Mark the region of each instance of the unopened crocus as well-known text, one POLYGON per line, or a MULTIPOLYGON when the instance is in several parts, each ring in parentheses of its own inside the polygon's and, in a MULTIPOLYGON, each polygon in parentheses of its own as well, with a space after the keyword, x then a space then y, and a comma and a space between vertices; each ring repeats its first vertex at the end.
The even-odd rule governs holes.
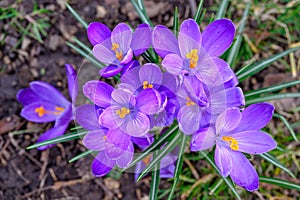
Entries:
POLYGON ((238 185, 245 188, 246 190, 251 191, 257 190, 259 186, 259 179, 256 171, 243 153, 252 154, 261 154, 270 151, 276 147, 276 143, 270 135, 260 130, 271 120, 274 109, 273 105, 266 103, 257 103, 259 104, 254 104, 248 107, 242 112, 237 108, 228 109, 220 115, 217 118, 215 125, 208 128, 206 132, 193 135, 191 143, 191 151, 200 151, 209 149, 216 144, 215 155, 215 162, 219 169, 222 176, 226 177, 230 174, 231 179, 238 185))
POLYGON ((202 34, 198 25, 194 19, 187 19, 181 24, 178 36, 178 41, 176 38, 168 28, 160 25, 154 28, 152 36, 152 43, 155 50, 163 58, 162 66, 169 72, 177 76, 195 76, 200 80, 206 84, 209 85, 215 84, 223 74, 219 71, 224 67, 228 67, 224 61, 218 57, 228 49, 232 42, 234 37, 235 29, 234 25, 229 19, 224 19, 216 20, 207 27, 202 34))
MULTIPOLYGON (((38 140, 40 142, 54 138, 63 135, 72 119, 73 119, 73 112, 72 114, 73 107, 72 103, 69 101, 57 90, 54 87, 47 83, 39 81, 35 81, 30 83, 30 87, 25 89, 20 90, 17 95, 17 99, 24 105, 24 107, 21 112, 21 116, 25 118, 30 121, 40 123, 56 121, 54 127, 50 129, 46 132, 42 134, 38 140)), ((66 69, 68 80, 69 95, 73 101, 76 97, 77 93, 76 72, 71 65, 67 64, 66 69)), ((44 150, 54 145, 46 145, 37 148, 40 150, 44 150)))
POLYGON ((151 28, 146 24, 140 24, 133 33, 131 29, 127 24, 123 23, 119 23, 112 31, 105 25, 99 22, 95 22, 88 25, 87 32, 89 40, 94 47, 93 52, 94 55, 99 61, 109 65, 99 71, 100 75, 106 78, 111 77, 121 72, 124 67, 130 67, 134 55, 137 56, 146 51, 150 47, 151 43, 151 28))

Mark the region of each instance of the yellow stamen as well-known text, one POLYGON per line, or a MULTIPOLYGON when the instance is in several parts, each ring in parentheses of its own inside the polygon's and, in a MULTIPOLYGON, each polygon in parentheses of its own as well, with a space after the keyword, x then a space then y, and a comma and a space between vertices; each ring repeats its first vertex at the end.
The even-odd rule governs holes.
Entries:
POLYGON ((120 118, 124 118, 126 115, 130 113, 130 110, 127 108, 123 107, 115 112, 117 113, 115 114, 118 114, 120 118))
POLYGON ((124 57, 122 51, 120 50, 119 52, 118 49, 120 48, 118 44, 116 43, 112 43, 111 51, 112 49, 115 53, 116 57, 119 61, 123 60, 124 57))
POLYGON ((186 104, 187 106, 196 105, 195 102, 194 102, 188 97, 186 97, 186 101, 187 99, 186 104))
POLYGON ((237 140, 230 136, 225 136, 221 138, 223 139, 221 140, 228 142, 226 143, 230 144, 230 148, 233 150, 237 151, 239 149, 238 142, 237 140))
POLYGON ((41 107, 35 108, 35 112, 37 113, 39 117, 42 117, 46 114, 51 114, 60 115, 65 109, 61 107, 56 106, 55 109, 55 111, 51 111, 47 110, 44 109, 44 106, 39 106, 41 107))
POLYGON ((144 81, 143 84, 143 89, 152 88, 153 88, 153 84, 151 84, 146 81, 144 81))
POLYGON ((107 136, 105 134, 103 137, 104 142, 107 138, 107 136))
POLYGON ((193 49, 188 53, 186 54, 186 58, 190 59, 190 66, 188 67, 192 68, 195 68, 197 65, 198 59, 199 61, 198 51, 197 49, 193 49))

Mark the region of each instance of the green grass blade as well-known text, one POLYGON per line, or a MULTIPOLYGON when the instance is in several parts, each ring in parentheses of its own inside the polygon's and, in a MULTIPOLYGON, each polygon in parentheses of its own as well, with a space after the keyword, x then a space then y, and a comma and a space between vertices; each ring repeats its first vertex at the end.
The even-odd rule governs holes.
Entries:
POLYGON ((272 155, 269 153, 265 153, 258 155, 261 157, 272 164, 279 168, 288 173, 291 177, 296 178, 294 174, 278 160, 272 155))
MULTIPOLYGON (((220 175, 223 180, 224 180, 227 185, 231 190, 235 196, 237 198, 235 199, 241 200, 241 198, 236 190, 234 185, 233 185, 229 179, 230 178, 223 177, 220 175)), ((200 152, 203 156, 214 169, 220 174, 220 172, 218 168, 211 157, 209 156, 204 152, 200 151, 199 154, 200 152)))
POLYGON ((248 105, 256 103, 269 101, 281 99, 288 98, 296 98, 300 97, 300 93, 280 93, 278 94, 274 94, 266 96, 260 97, 258 97, 253 99, 247 100, 246 98, 246 105, 248 105))
POLYGON ((184 153, 188 136, 182 133, 180 134, 183 134, 178 153, 178 158, 176 163, 176 167, 174 173, 174 178, 171 190, 168 197, 168 200, 172 200, 173 195, 175 191, 176 187, 177 184, 179 179, 179 175, 181 174, 181 169, 182 169, 184 153))
POLYGON ((292 136, 296 142, 300 142, 299 141, 297 137, 296 134, 293 129, 292 127, 286 119, 286 118, 279 114, 275 113, 274 112, 273 116, 279 118, 285 125, 288 129, 292 136))
POLYGON ((296 80, 298 81, 294 81, 280 84, 264 88, 260 89, 247 92, 245 92, 245 97, 247 98, 258 95, 262 94, 269 93, 281 90, 286 88, 291 87, 295 85, 300 84, 300 80, 296 80))
POLYGON ((176 6, 174 10, 174 14, 173 27, 173 33, 177 36, 179 28, 178 19, 178 7, 176 6))
POLYGON ((222 0, 216 15, 215 18, 216 20, 224 17, 226 12, 227 7, 229 2, 229 0, 222 0))
POLYGON ((203 4, 203 0, 200 0, 199 4, 197 8, 197 10, 194 17, 195 21, 200 25, 200 24, 202 20, 200 20, 201 18, 201 12, 203 4))
POLYGON ((132 167, 140 161, 146 157, 151 153, 158 149, 168 141, 173 139, 176 135, 178 128, 178 127, 177 123, 174 123, 165 133, 156 140, 146 149, 138 156, 132 161, 130 165, 122 170, 123 171, 125 171, 132 167))
POLYGON ((75 37, 72 37, 71 41, 72 40, 73 41, 86 51, 90 54, 93 55, 93 52, 90 47, 89 47, 83 43, 75 37))
POLYGON ((166 145, 162 150, 158 150, 158 155, 154 158, 153 159, 145 168, 141 173, 138 178, 137 181, 138 181, 153 169, 154 166, 159 162, 169 153, 177 146, 178 142, 183 135, 180 131, 177 131, 177 135, 169 142, 166 145))
POLYGON ((67 162, 71 163, 78 160, 83 157, 85 157, 89 155, 94 152, 93 150, 90 150, 86 151, 74 157, 67 162))
POLYGON ((234 44, 230 50, 229 54, 227 58, 227 62, 234 70, 234 64, 236 60, 238 53, 239 52, 243 37, 242 34, 244 30, 245 25, 247 20, 246 20, 248 16, 250 5, 250 0, 247 4, 246 8, 245 8, 244 12, 239 29, 238 30, 235 43, 234 44))
POLYGON ((265 177, 259 177, 259 179, 262 183, 263 182, 275 185, 286 188, 290 189, 294 189, 300 191, 300 185, 292 183, 288 181, 283 180, 275 178, 265 177))
POLYGON ((239 80, 239 82, 241 82, 247 78, 255 74, 269 66, 272 63, 289 54, 290 53, 300 49, 300 47, 295 47, 297 48, 292 48, 280 53, 276 54, 275 55, 260 62, 244 67, 236 72, 237 77, 239 80))
MULTIPOLYGON (((157 196, 159 188, 160 178, 160 164, 159 162, 155 164, 154 169, 152 172, 152 178, 151 182, 150 187, 149 199, 152 200, 157 200, 157 196)), ((158 149, 153 155, 153 159, 155 159, 158 155, 158 149)))
POLYGON ((146 9, 141 9, 139 5, 136 1, 137 0, 131 0, 131 2, 133 5, 135 9, 140 17, 142 21, 143 22, 148 24, 152 27, 153 27, 153 23, 152 23, 147 15, 144 11, 146 9))
POLYGON ((81 17, 67 2, 66 5, 66 6, 68 9, 78 22, 82 24, 85 29, 87 29, 88 25, 81 17))
POLYGON ((82 138, 85 134, 86 136, 87 131, 81 132, 75 131, 77 132, 74 132, 68 133, 58 137, 48 140, 26 147, 26 149, 31 149, 36 148, 38 147, 47 145, 60 143, 77 139, 82 138))

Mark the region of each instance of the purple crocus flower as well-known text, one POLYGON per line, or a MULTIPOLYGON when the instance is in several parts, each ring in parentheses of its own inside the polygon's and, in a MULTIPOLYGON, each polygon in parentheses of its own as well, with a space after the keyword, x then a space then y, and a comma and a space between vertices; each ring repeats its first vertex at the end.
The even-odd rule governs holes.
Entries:
POLYGON ((217 117, 215 125, 211 127, 204 133, 204 132, 193 135, 191 143, 191 151, 200 151, 209 149, 216 144, 215 155, 215 162, 219 169, 222 176, 226 177, 230 174, 231 179, 238 185, 245 188, 246 190, 251 191, 257 190, 259 186, 259 181, 257 173, 254 168, 242 152, 250 154, 261 154, 270 151, 276 147, 276 143, 271 136, 260 130, 271 120, 274 109, 273 105, 266 103, 257 103, 259 104, 254 104, 248 107, 241 113, 239 109, 232 108, 227 110, 217 117))
MULTIPOLYGON (((39 137, 38 142, 40 142, 54 138, 63 135, 72 119, 74 118, 72 113, 73 107, 72 103, 67 100, 61 93, 52 86, 47 83, 39 81, 35 81, 30 83, 30 88, 22 89, 18 92, 17 97, 18 101, 22 103, 24 107, 21 112, 21 116, 25 118, 30 121, 40 123, 56 121, 54 127, 50 129, 39 137)), ((66 69, 68 80, 69 95, 73 101, 76 97, 77 93, 76 72, 70 64, 66 64, 66 69)), ((39 150, 44 150, 54 145, 45 145, 47 146, 38 147, 39 150)))
POLYGON ((140 24, 137 28, 134 33, 128 25, 124 23, 120 23, 114 28, 112 32, 110 30, 107 26, 99 22, 95 22, 88 25, 87 32, 89 40, 94 47, 93 52, 94 56, 100 61, 109 65, 99 71, 100 75, 106 78, 111 77, 117 74, 122 71, 123 67, 129 64, 130 67, 133 55, 137 56, 146 51, 150 47, 151 43, 151 28, 146 24, 140 24))
POLYGON ((220 72, 220 68, 226 65, 224 61, 218 57, 229 47, 233 40, 235 31, 234 23, 227 19, 216 20, 207 27, 202 34, 202 36, 198 25, 194 19, 187 19, 181 24, 180 31, 178 35, 178 41, 169 29, 164 26, 159 25, 154 28, 152 36, 152 43, 155 50, 163 59, 162 64, 167 71, 175 75, 184 75, 195 76, 200 80, 206 84, 209 85, 215 84, 223 74, 220 72))

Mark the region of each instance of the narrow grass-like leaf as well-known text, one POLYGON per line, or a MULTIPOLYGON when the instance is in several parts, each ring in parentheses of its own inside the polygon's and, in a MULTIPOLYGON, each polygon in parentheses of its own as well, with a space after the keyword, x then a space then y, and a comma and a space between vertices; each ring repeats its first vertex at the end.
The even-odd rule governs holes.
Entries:
POLYGON ((75 37, 72 37, 71 40, 75 42, 77 44, 87 52, 92 55, 93 55, 93 52, 90 47, 89 47, 83 43, 75 37))
POLYGON ((300 47, 295 47, 297 48, 292 48, 280 53, 276 54, 275 55, 260 62, 250 65, 244 67, 237 71, 236 74, 239 81, 240 82, 253 75, 264 69, 270 65, 272 63, 289 54, 290 53, 300 49, 300 47))
POLYGON ((286 88, 291 87, 295 85, 300 84, 300 80, 296 80, 298 81, 294 81, 280 84, 264 88, 256 90, 252 90, 252 91, 245 92, 245 97, 247 98, 258 95, 262 94, 269 93, 281 90, 286 88))
POLYGON ((86 151, 74 157, 67 162, 71 163, 78 160, 83 157, 85 157, 89 155, 94 152, 93 150, 90 150, 86 151))
POLYGON ((149 24, 152 28, 153 26, 153 24, 150 20, 147 15, 144 11, 146 9, 141 9, 139 5, 136 1, 137 0, 131 0, 131 2, 138 14, 142 21, 143 22, 149 24))
MULTIPOLYGON (((237 198, 235 199, 241 200, 241 198, 236 190, 234 185, 233 185, 229 179, 230 178, 223 177, 220 175, 223 180, 224 180, 227 185, 231 190, 235 196, 237 198)), ((220 172, 218 168, 211 157, 204 152, 200 151, 199 153, 202 153, 204 158, 205 158, 212 167, 220 174, 220 172)))
POLYGON ((88 25, 81 17, 67 2, 66 5, 66 6, 71 13, 76 19, 76 20, 82 24, 85 29, 89 26, 88 25))
POLYGON ((173 195, 175 191, 176 187, 177 184, 179 179, 179 175, 181 174, 182 164, 183 164, 184 152, 186 145, 186 141, 187 143, 188 136, 182 133, 183 134, 179 148, 177 161, 176 163, 176 167, 174 171, 174 178, 171 190, 168 197, 168 200, 172 200, 173 195))
POLYGON ((273 116, 279 118, 285 125, 288 129, 295 141, 297 142, 299 141, 296 135, 296 134, 293 129, 289 123, 286 119, 286 118, 279 114, 275 113, 274 112, 273 116))
POLYGON ((259 177, 259 179, 262 183, 263 182, 275 185, 286 188, 290 189, 294 189, 300 191, 300 185, 292 183, 291 182, 280 179, 267 177, 259 177))
POLYGON ((200 0, 199 4, 197 8, 197 10, 194 17, 195 20, 198 24, 199 26, 202 20, 200 22, 201 16, 201 12, 203 4, 203 1, 205 0, 200 0))
POLYGON ((228 4, 229 0, 222 0, 216 15, 215 18, 215 19, 219 19, 225 16, 226 11, 228 4))
POLYGON ((178 7, 176 6, 174 10, 174 14, 173 25, 173 32, 177 37, 179 28, 178 19, 178 7))
MULTIPOLYGON (((160 178, 160 164, 159 162, 155 164, 154 169, 152 172, 152 178, 151 182, 150 187, 149 199, 152 200, 157 200, 157 196, 159 188, 160 178)), ((158 149, 157 151, 153 153, 153 159, 157 159, 156 158, 158 155, 158 149)))
POLYGON ((241 43, 243 38, 242 34, 244 30, 245 25, 247 20, 246 20, 248 16, 250 5, 250 1, 249 1, 244 11, 240 26, 239 27, 237 34, 235 43, 234 44, 230 50, 229 54, 227 58, 227 62, 231 68, 235 69, 235 65, 234 64, 237 57, 238 53, 240 49, 241 43))
POLYGON ((153 159, 145 168, 141 173, 139 176, 137 180, 138 181, 153 169, 154 166, 159 162, 169 153, 175 148, 180 140, 180 139, 183 135, 183 134, 179 132, 181 131, 177 131, 177 135, 170 141, 166 144, 162 150, 158 150, 158 155, 154 158, 153 159))
POLYGON ((275 100, 287 98, 296 98, 300 97, 300 93, 281 93, 277 94, 272 94, 267 96, 259 97, 253 99, 247 100, 246 98, 246 105, 254 104, 254 103, 270 101, 275 100))
POLYGON ((265 153, 258 155, 261 157, 272 164, 279 168, 288 173, 291 177, 296 178, 294 174, 278 160, 272 155, 269 153, 265 153))
POLYGON ((178 126, 176 122, 167 130, 167 131, 156 140, 147 148, 138 156, 132 161, 130 165, 122 170, 122 171, 126 171, 127 170, 146 157, 151 153, 158 149, 169 140, 173 140, 176 135, 178 128, 178 126))
POLYGON ((77 132, 73 132, 66 134, 65 134, 61 136, 48 140, 26 147, 26 149, 31 149, 36 148, 42 146, 53 144, 60 143, 77 139, 82 138, 85 134, 86 136, 87 131, 80 132, 76 131, 77 132))

